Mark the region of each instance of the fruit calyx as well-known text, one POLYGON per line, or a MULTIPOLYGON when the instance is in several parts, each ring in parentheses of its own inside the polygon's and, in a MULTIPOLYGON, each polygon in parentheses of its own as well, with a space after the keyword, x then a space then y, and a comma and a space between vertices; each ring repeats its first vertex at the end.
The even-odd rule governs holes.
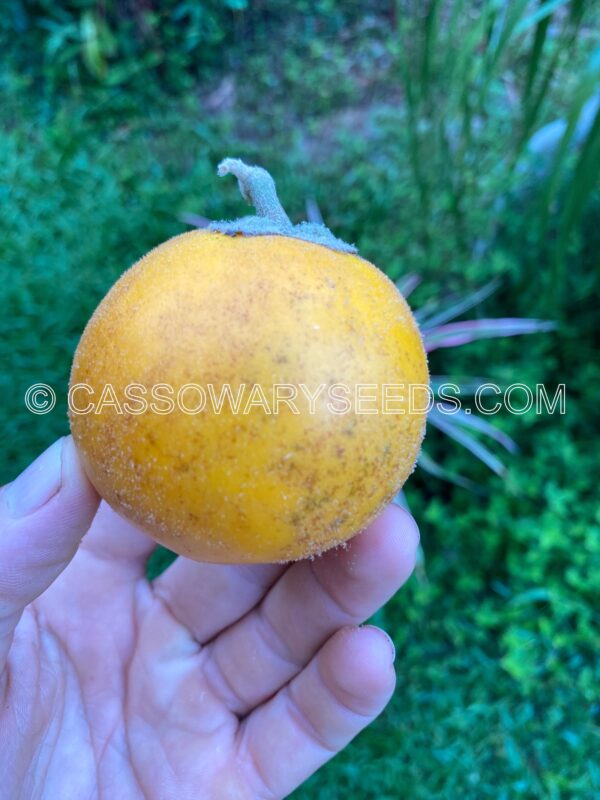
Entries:
POLYGON ((241 194, 246 201, 255 207, 256 215, 247 216, 236 220, 212 222, 209 226, 210 230, 233 236, 239 234, 248 236, 271 235, 280 235, 307 241, 346 253, 358 253, 357 248, 339 239, 323 224, 306 222, 293 225, 278 199, 274 180, 266 170, 258 166, 247 165, 240 159, 226 158, 218 166, 217 174, 221 177, 232 173, 237 179, 241 194))

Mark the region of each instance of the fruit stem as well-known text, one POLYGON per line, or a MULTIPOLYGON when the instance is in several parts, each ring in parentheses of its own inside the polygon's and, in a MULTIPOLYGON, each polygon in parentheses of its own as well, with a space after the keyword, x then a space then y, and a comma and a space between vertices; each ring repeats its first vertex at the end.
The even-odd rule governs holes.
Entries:
POLYGON ((357 254, 356 247, 335 237, 327 227, 321 223, 303 222, 293 225, 278 199, 274 180, 266 170, 257 166, 249 166, 239 159, 226 158, 219 164, 217 172, 220 177, 231 173, 237 178, 241 194, 245 200, 255 207, 257 213, 237 220, 225 220, 210 222, 207 230, 231 236, 281 236, 299 239, 327 247, 340 252, 357 254))
POLYGON ((226 158, 218 166, 217 173, 220 177, 231 173, 237 178, 240 191, 244 199, 255 207, 257 216, 270 220, 285 229, 292 229, 292 224, 278 198, 274 180, 266 170, 260 167, 247 165, 240 159, 226 158))

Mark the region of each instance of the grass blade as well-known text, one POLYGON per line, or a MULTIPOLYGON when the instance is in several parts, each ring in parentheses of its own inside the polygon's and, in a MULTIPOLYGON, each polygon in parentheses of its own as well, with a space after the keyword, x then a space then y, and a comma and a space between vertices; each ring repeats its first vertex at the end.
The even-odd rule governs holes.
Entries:
POLYGON ((396 286, 405 299, 408 298, 421 282, 421 278, 417 275, 413 273, 408 273, 396 281, 396 286))
POLYGON ((552 331, 556 328, 556 323, 544 320, 512 318, 502 318, 498 319, 485 319, 453 323, 449 323, 424 332, 423 339, 427 352, 440 348, 455 347, 482 339, 529 334, 552 331))
POLYGON ((544 49, 548 31, 551 15, 546 15, 537 24, 531 51, 528 59, 526 79, 523 95, 523 100, 525 106, 531 95, 532 89, 544 49))
POLYGON ((571 185, 566 201, 559 230, 555 253, 553 289, 557 296, 563 284, 564 262, 571 235, 581 216, 586 201, 600 174, 600 107, 596 113, 594 122, 583 147, 576 166, 571 185))
POLYGON ((317 202, 313 197, 307 197, 305 202, 306 214, 307 221, 317 224, 324 224, 323 217, 317 202))
POLYGON ((471 376, 465 376, 459 377, 447 375, 430 376, 430 386, 434 394, 438 394, 440 387, 452 384, 458 386, 460 391, 460 396, 472 396, 482 386, 491 382, 490 379, 486 378, 471 376))
POLYGON ((499 281, 495 279, 484 286, 461 299, 451 304, 437 312, 421 319, 420 325, 423 330, 428 329, 449 321, 464 313, 468 310, 478 305, 493 293, 499 287, 499 281))
POLYGON ((462 426, 479 432, 493 439, 506 449, 509 453, 514 454, 518 452, 518 446, 514 440, 509 436, 486 420, 476 415, 468 414, 464 409, 460 409, 452 414, 452 419, 462 426))
POLYGON ((542 231, 547 232, 551 213, 552 203, 559 185, 564 163, 568 152, 568 148, 575 133, 584 105, 597 90, 600 79, 600 48, 598 48, 593 55, 575 93, 567 121, 567 125, 554 157, 553 164, 547 182, 543 200, 543 216, 542 231))
POLYGON ((430 99, 431 94, 430 89, 430 79, 432 60, 432 54, 436 52, 438 44, 437 36, 439 16, 439 8, 440 4, 439 0, 431 0, 430 4, 425 16, 423 56, 421 71, 421 92, 423 97, 430 99))
POLYGON ((178 215, 178 219, 182 222, 188 225, 198 228, 206 228, 210 224, 211 220, 205 217, 189 212, 183 212, 178 215))
POLYGON ((485 494, 484 490, 480 485, 469 479, 461 475, 446 469, 433 459, 422 449, 418 459, 418 466, 431 475, 439 479, 456 485, 467 490, 480 495, 485 494))
POLYGON ((523 95, 523 118, 521 133, 515 150, 513 168, 523 153, 523 149, 539 116, 544 101, 547 97, 552 81, 562 57, 569 54, 576 42, 583 18, 584 4, 581 0, 573 0, 569 6, 569 14, 564 23, 563 30, 555 43, 554 49, 535 92, 532 96, 533 86, 539 62, 542 60, 543 52, 552 20, 551 14, 544 17, 538 23, 529 62, 526 84, 523 95))
POLYGON ((429 413, 428 418, 428 422, 464 447, 486 465, 491 470, 500 476, 504 475, 506 468, 500 459, 496 456, 483 444, 464 430, 454 421, 452 416, 445 415, 434 408, 429 413))
POLYGON ((542 3, 537 10, 517 23, 514 30, 515 35, 519 35, 525 32, 534 25, 541 22, 547 22, 555 11, 561 6, 566 4, 570 0, 549 0, 546 2, 542 3))

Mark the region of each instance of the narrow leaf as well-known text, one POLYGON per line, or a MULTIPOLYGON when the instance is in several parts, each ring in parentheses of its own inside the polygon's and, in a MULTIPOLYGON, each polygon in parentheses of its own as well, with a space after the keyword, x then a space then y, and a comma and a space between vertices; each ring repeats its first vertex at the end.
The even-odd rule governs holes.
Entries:
POLYGON ((556 323, 549 321, 531 319, 509 318, 500 318, 498 319, 485 319, 451 323, 433 328, 425 332, 423 338, 427 353, 439 348, 455 347, 486 338, 497 338, 551 331, 556 328, 556 323))
POLYGON ((524 91, 523 92, 523 103, 528 102, 535 79, 544 50, 544 46, 547 38, 549 24, 551 17, 548 15, 541 20, 537 24, 531 51, 527 63, 527 73, 524 91))
POLYGON ((576 166, 561 221, 555 255, 555 286, 561 286, 560 270, 567 248, 570 237, 584 209, 585 203, 597 181, 600 171, 600 106, 595 117, 594 122, 583 147, 576 166))
POLYGON ((596 92, 600 78, 600 46, 593 53, 573 94, 566 127, 554 154, 552 168, 548 177, 543 199, 544 213, 542 224, 542 230, 547 230, 551 213, 552 203, 560 184, 560 178, 563 171, 563 165, 568 154, 570 145, 576 133, 579 120, 585 105, 596 92))
POLYGON ((311 197, 307 197, 305 203, 307 220, 311 223, 318 224, 324 224, 324 220, 319 207, 315 199, 311 197))
POLYGON ((484 286, 461 299, 454 302, 437 312, 421 319, 420 326, 422 330, 432 328, 453 319, 479 304, 493 293, 498 288, 499 280, 493 280, 484 286))
POLYGON ((417 275, 413 273, 409 273, 396 281, 396 285, 401 294, 406 298, 414 291, 421 282, 421 278, 417 275))
POLYGON ((504 474, 506 469, 503 463, 484 445, 475 438, 465 431, 457 424, 452 422, 452 417, 444 415, 435 409, 432 409, 428 416, 428 422, 453 439, 463 446, 484 463, 494 472, 501 477, 504 474))
MULTIPOLYGON (((515 441, 509 436, 488 421, 474 414, 466 412, 466 409, 459 409, 450 414, 445 414, 445 416, 463 427, 472 429, 490 437, 499 443, 509 452, 513 454, 518 452, 518 447, 515 441)), ((448 406, 449 412, 452 407, 448 406)))
POLYGON ((480 485, 461 475, 448 470, 435 461, 422 449, 418 459, 418 466, 431 475, 437 478, 454 484, 460 487, 478 494, 485 494, 484 490, 480 485))
POLYGON ((551 591, 544 587, 534 587, 513 596, 509 602, 511 606, 515 606, 517 607, 534 603, 547 602, 551 602, 553 598, 551 591))
POLYGON ((518 35, 525 32, 534 25, 544 20, 554 13, 559 7, 566 4, 569 0, 548 0, 548 2, 543 3, 536 11, 521 20, 515 27, 515 34, 518 35))
POLYGON ((192 226, 198 228, 205 228, 209 225, 211 220, 207 218, 193 213, 187 212, 183 212, 178 215, 178 219, 184 223, 192 226))
POLYGON ((428 316, 433 313, 437 313, 440 307, 440 302, 439 298, 434 298, 429 300, 422 306, 418 309, 414 310, 414 314, 415 318, 420 326, 422 320, 428 316))
POLYGON ((473 396, 482 385, 493 382, 488 378, 473 376, 464 376, 436 375, 430 377, 430 385, 433 392, 437 394, 443 385, 453 384, 459 387, 459 396, 473 396))

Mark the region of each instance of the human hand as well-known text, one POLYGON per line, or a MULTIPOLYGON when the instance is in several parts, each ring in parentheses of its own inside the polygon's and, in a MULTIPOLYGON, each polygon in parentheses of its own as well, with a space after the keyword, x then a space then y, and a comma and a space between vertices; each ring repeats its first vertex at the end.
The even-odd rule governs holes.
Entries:
POLYGON ((101 503, 84 475, 70 436, 57 442, 0 494, 0 796, 4 800, 105 798, 109 800, 283 799, 382 712, 394 689, 393 647, 383 632, 371 626, 355 627, 378 609, 408 577, 413 568, 418 540, 416 525, 404 511, 391 506, 366 530, 347 545, 316 559, 288 565, 228 566, 196 563, 181 557, 151 584, 145 577, 145 562, 156 544, 101 503))

